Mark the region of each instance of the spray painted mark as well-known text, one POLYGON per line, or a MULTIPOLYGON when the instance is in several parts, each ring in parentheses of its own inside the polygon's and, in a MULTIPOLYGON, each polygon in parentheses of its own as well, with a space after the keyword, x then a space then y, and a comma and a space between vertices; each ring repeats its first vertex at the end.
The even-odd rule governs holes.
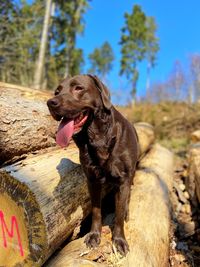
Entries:
POLYGON ((4 215, 3 211, 0 210, 0 231, 2 232, 3 242, 3 247, 6 248, 8 247, 7 237, 11 238, 12 239, 14 238, 14 234, 16 234, 16 236, 18 244, 19 252, 22 257, 24 256, 24 253, 22 245, 21 238, 20 234, 17 219, 15 215, 11 216, 11 225, 10 230, 6 223, 4 217, 4 215))

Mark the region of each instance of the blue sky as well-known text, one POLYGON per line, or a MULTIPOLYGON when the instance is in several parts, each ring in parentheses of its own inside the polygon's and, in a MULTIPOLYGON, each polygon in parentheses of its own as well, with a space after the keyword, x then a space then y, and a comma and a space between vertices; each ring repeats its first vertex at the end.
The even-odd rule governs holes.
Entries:
MULTIPOLYGON (((155 81, 164 81, 172 70, 173 64, 176 60, 180 60, 185 65, 190 54, 196 53, 200 53, 200 35, 199 31, 200 27, 200 0, 169 0, 165 1, 153 0, 140 0, 136 1, 126 0, 92 0, 90 3, 90 8, 85 15, 84 19, 86 24, 83 36, 78 37, 78 41, 77 46, 83 49, 85 54, 85 64, 84 71, 86 72, 89 67, 87 57, 95 48, 101 46, 106 40, 110 43, 114 51, 115 59, 112 72, 107 76, 107 83, 112 91, 113 93, 113 101, 116 102, 125 103, 129 99, 130 86, 125 78, 126 77, 119 77, 120 60, 120 48, 119 44, 121 33, 120 29, 124 26, 124 13, 126 12, 130 13, 134 4, 139 4, 147 16, 154 16, 158 27, 157 35, 159 39, 160 46, 160 50, 158 54, 157 63, 156 67, 151 72, 151 83, 155 81)), ((142 63, 139 69, 140 73, 140 78, 138 84, 138 96, 141 96, 145 94, 146 73, 146 65, 142 63)))

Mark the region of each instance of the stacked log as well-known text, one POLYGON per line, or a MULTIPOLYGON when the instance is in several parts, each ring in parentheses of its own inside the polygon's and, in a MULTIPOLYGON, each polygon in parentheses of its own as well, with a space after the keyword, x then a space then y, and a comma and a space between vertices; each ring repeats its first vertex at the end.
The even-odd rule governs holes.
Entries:
POLYGON ((12 161, 12 158, 17 159, 24 154, 52 146, 55 146, 55 142, 54 137, 57 124, 51 117, 45 102, 52 96, 48 91, 39 91, 15 85, 0 82, 0 165, 6 161, 12 161))
POLYGON ((88 250, 84 243, 85 237, 72 241, 61 250, 60 253, 45 265, 46 267, 85 266, 112 266, 151 267, 163 267, 168 266, 169 252, 170 206, 170 192, 172 191, 173 169, 173 156, 171 152, 156 143, 151 149, 149 153, 142 159, 140 163, 134 179, 134 184, 132 188, 129 210, 129 220, 125 227, 125 234, 130 247, 130 252, 125 258, 121 258, 117 253, 112 253, 111 236, 108 230, 104 226, 102 232, 102 241, 99 248, 92 250, 88 250), (102 263, 100 265, 98 261, 102 263))
MULTIPOLYGON (((30 157, 26 159, 0 169, 0 242, 0 247, 1 251, 0 260, 0 266, 41 266, 52 253, 75 231, 79 228, 82 221, 90 212, 90 200, 87 188, 87 183, 79 162, 79 157, 78 150, 72 143, 66 150, 56 149, 46 153, 30 157)), ((151 127, 139 125, 139 129, 138 133, 142 152, 147 151, 154 138, 148 138, 155 136, 151 127)))

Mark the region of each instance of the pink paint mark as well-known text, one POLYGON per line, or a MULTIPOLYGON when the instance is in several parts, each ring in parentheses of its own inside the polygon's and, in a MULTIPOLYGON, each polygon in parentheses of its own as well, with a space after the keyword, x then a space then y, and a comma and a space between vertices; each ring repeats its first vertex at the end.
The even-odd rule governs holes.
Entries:
POLYGON ((24 254, 24 253, 21 240, 18 224, 16 216, 13 215, 11 218, 11 230, 9 230, 7 225, 6 224, 4 217, 4 213, 0 210, 0 219, 1 229, 3 237, 3 244, 4 248, 7 248, 7 238, 6 234, 11 238, 15 237, 14 236, 14 229, 15 229, 17 237, 18 244, 19 248, 20 254, 23 258, 24 254))

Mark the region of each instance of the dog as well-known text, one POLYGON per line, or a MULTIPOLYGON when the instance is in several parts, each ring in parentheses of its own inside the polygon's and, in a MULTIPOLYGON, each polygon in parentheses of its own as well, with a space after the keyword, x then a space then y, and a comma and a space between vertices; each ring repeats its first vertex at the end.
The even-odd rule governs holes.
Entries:
POLYGON ((56 137, 56 142, 62 147, 66 147, 72 137, 80 151, 80 161, 84 172, 87 177, 88 187, 91 199, 92 209, 92 221, 91 230, 87 235, 85 241, 86 245, 90 248, 98 246, 101 239, 102 220, 101 215, 101 199, 102 187, 105 185, 110 185, 114 187, 115 193, 115 221, 112 236, 112 240, 115 246, 120 253, 125 256, 129 250, 129 247, 124 234, 124 222, 128 217, 128 208, 130 195, 130 191, 138 158, 139 151, 137 134, 134 128, 115 108, 111 103, 109 91, 106 86, 102 83, 98 77, 89 74, 87 75, 79 75, 69 78, 64 79, 59 85, 55 91, 55 96, 47 101, 48 108, 54 119, 61 122, 56 137))

